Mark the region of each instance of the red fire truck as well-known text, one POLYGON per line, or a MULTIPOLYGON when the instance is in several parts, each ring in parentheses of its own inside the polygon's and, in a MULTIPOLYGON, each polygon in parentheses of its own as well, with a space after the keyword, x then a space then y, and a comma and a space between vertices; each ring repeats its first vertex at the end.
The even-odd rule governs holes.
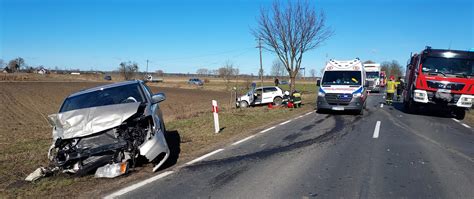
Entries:
POLYGON ((433 107, 433 106, 449 110, 455 115, 456 119, 464 119, 466 110, 470 109, 474 100, 474 52, 470 51, 435 49, 427 47, 423 51, 418 54, 413 54, 410 59, 407 66, 405 80, 406 84, 403 92, 404 98, 404 105, 411 113, 416 113, 420 106, 433 107))

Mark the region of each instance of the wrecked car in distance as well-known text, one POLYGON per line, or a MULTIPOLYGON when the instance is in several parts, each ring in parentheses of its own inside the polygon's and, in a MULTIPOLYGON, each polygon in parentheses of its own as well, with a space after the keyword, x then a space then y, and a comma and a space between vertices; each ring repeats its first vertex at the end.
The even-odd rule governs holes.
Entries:
MULTIPOLYGON (((153 95, 150 89, 141 81, 128 81, 96 87, 75 93, 65 99, 58 113, 49 116, 49 120, 53 128, 53 141, 48 153, 49 158, 53 166, 49 170, 56 170, 79 175, 83 175, 96 171, 95 176, 112 178, 126 173, 130 167, 134 167, 138 159, 145 159, 154 164, 153 172, 157 170, 167 159, 170 152, 164 136, 165 130, 159 103, 167 99, 163 93, 153 95)), ((40 168, 36 175, 43 175, 48 171, 44 168, 40 168)), ((39 176, 28 176, 33 180, 39 176)))

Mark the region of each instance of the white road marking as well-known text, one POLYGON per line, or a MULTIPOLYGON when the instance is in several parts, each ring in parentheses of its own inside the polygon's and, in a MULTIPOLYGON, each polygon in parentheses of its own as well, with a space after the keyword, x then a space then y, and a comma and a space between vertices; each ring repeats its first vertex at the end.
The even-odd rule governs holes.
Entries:
POLYGON ((380 108, 383 108, 383 102, 380 106, 380 108))
POLYGON ((207 154, 204 155, 191 161, 187 163, 184 164, 186 165, 190 165, 205 159, 206 158, 207 158, 224 150, 225 149, 220 149, 216 150, 207 154))
POLYGON ((271 130, 275 128, 275 126, 268 128, 259 132, 260 133, 264 133, 271 130))
POLYGON ((302 115, 301 115, 296 118, 297 119, 302 118, 304 116, 302 115))
MULTIPOLYGON (((161 178, 163 178, 175 172, 173 171, 167 171, 150 178, 132 185, 121 189, 120 190, 113 193, 104 197, 106 199, 110 199, 118 197, 132 191, 150 183, 157 180, 161 178)), ((209 153, 204 155, 189 162, 185 163, 185 165, 191 165, 195 163, 203 160, 209 157, 222 151, 224 151, 225 150, 221 148, 209 153)), ((250 139, 256 136, 256 134, 255 134, 238 141, 232 144, 233 145, 237 145, 250 139)), ((273 126, 273 127, 268 128, 259 132, 259 134, 264 133, 271 130, 275 128, 277 126, 273 126)), ((296 118, 300 118, 302 117, 310 114, 314 112, 313 111, 299 116, 296 118)), ((289 120, 279 124, 279 125, 283 125, 288 123, 292 121, 293 120, 289 120)))
POLYGON ((256 136, 257 135, 252 135, 243 139, 233 143, 232 145, 234 146, 246 141, 256 136))
POLYGON ((283 125, 288 123, 292 121, 293 120, 290 120, 283 122, 278 125, 283 125))
POLYGON ((454 118, 451 119, 454 120, 456 122, 469 129, 471 129, 471 127, 470 126, 466 124, 461 122, 461 121, 454 118))
POLYGON ((377 121, 376 124, 373 135, 373 138, 378 138, 379 136, 380 126, 381 122, 379 121, 377 121))
POLYGON ((120 190, 113 193, 104 197, 104 199, 111 199, 125 194, 141 187, 152 182, 165 177, 175 172, 173 171, 166 171, 164 172, 159 174, 153 177, 147 179, 138 183, 132 185, 121 189, 120 190))
POLYGON ((462 123, 463 126, 469 129, 471 128, 469 125, 462 123))

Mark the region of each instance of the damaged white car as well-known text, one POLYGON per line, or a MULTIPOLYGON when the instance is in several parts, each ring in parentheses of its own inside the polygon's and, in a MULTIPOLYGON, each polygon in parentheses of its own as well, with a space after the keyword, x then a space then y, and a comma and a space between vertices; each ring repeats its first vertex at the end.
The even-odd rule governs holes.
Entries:
POLYGON ((73 94, 66 98, 57 114, 50 115, 49 119, 53 127, 53 142, 48 152, 48 156, 52 163, 50 168, 40 168, 28 176, 26 180, 34 180, 45 175, 49 172, 58 171, 80 175, 88 174, 95 171, 95 176, 111 178, 121 175, 127 172, 129 168, 134 167, 139 159, 145 159, 154 164, 153 172, 157 170, 168 158, 170 152, 164 136, 165 130, 159 103, 165 100, 165 95, 161 93, 153 95, 150 89, 141 81, 127 81, 93 88, 73 94))

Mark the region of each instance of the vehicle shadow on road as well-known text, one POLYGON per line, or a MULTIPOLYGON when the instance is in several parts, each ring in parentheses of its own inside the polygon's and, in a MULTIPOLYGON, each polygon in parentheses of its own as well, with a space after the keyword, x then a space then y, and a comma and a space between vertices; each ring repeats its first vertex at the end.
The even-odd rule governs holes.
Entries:
POLYGON ((177 130, 173 130, 171 131, 167 131, 165 134, 165 138, 168 145, 169 151, 170 149, 170 154, 168 158, 165 163, 164 163, 160 169, 161 170, 168 168, 176 164, 177 162, 181 151, 180 146, 181 141, 181 137, 178 131, 177 130))
POLYGON ((453 117, 452 113, 446 110, 441 109, 437 108, 432 108, 430 109, 426 107, 421 107, 417 109, 415 113, 413 113, 409 112, 407 108, 405 108, 403 102, 393 102, 392 107, 397 110, 404 113, 414 115, 419 115, 436 117, 443 118, 453 118, 453 117))

